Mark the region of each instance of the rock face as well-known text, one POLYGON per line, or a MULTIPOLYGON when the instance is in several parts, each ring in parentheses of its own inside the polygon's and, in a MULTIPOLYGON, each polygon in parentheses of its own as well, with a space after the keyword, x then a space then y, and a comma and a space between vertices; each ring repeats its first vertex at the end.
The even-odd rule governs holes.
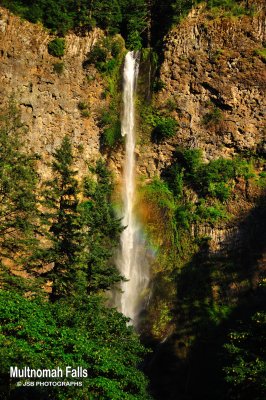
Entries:
MULTIPOLYGON (((193 10, 187 18, 169 33, 165 40, 164 62, 161 67, 160 78, 165 87, 156 95, 155 102, 162 112, 167 112, 179 121, 180 127, 175 137, 160 144, 142 143, 142 137, 136 150, 139 173, 151 177, 157 174, 170 163, 172 154, 177 144, 192 147, 203 148, 206 159, 222 156, 228 157, 241 151, 262 151, 265 134, 265 119, 266 105, 265 100, 266 78, 265 61, 258 51, 266 44, 266 26, 264 12, 260 11, 253 17, 245 16, 237 18, 220 16, 215 17, 200 6, 193 10)), ((95 69, 85 70, 82 65, 93 45, 103 34, 98 28, 82 37, 72 34, 66 35, 66 48, 65 55, 59 59, 48 54, 47 46, 52 37, 48 32, 39 25, 23 21, 1 8, 0 13, 0 79, 1 85, 0 102, 5 105, 10 95, 14 94, 20 106, 23 120, 27 126, 29 132, 27 146, 42 155, 43 161, 49 161, 53 152, 65 134, 69 134, 72 139, 77 160, 76 165, 81 176, 86 172, 86 161, 92 161, 100 156, 99 129, 96 122, 99 110, 107 105, 101 95, 104 89, 104 83, 95 69), (88 106, 86 115, 77 107, 80 102, 85 102, 88 106), (56 64, 63 64, 63 73, 55 72, 56 64)), ((110 156, 110 165, 120 176, 123 160, 123 152, 121 148, 110 156)), ((41 171, 44 176, 49 172, 42 164, 41 171)))
POLYGON ((206 159, 221 157, 229 157, 242 151, 265 151, 266 128, 265 123, 266 103, 265 99, 266 79, 265 59, 258 53, 266 44, 266 30, 265 13, 261 9, 252 17, 248 16, 236 17, 215 16, 201 5, 196 8, 177 27, 173 29, 165 39, 164 61, 161 67, 160 78, 165 87, 157 94, 155 102, 162 111, 166 111, 179 121, 180 127, 176 137, 159 146, 154 146, 149 150, 145 146, 139 161, 142 170, 149 175, 154 175, 157 169, 163 168, 171 157, 171 153, 177 144, 190 147, 199 147, 203 149, 206 159))
MULTIPOLYGON (((72 139, 77 160, 76 166, 81 176, 87 170, 85 161, 91 161, 99 157, 99 129, 96 124, 97 111, 105 104, 100 98, 103 88, 102 81, 95 70, 91 71, 92 75, 88 76, 82 65, 93 45, 102 35, 101 31, 96 29, 83 38, 72 34, 67 35, 65 55, 59 59, 48 54, 47 45, 53 39, 43 27, 23 21, 1 8, 0 13, 0 78, 1 86, 0 101, 2 105, 6 104, 9 97, 13 94, 21 110, 22 120, 28 128, 27 147, 42 156, 43 161, 50 161, 52 152, 60 143, 64 135, 68 134, 72 139), (86 115, 82 116, 82 112, 77 105, 82 102, 86 103, 88 108, 86 115), (56 64, 61 64, 64 70, 60 73, 55 72, 56 64)), ((41 172, 43 176, 47 175, 48 171, 42 161, 41 172)))

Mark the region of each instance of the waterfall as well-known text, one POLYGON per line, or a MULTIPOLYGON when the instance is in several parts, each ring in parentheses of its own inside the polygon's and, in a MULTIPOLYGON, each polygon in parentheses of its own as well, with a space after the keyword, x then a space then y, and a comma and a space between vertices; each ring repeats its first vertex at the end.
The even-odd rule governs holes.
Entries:
POLYGON ((145 246, 145 241, 141 227, 134 213, 135 189, 135 110, 134 97, 137 81, 139 66, 139 53, 133 51, 126 54, 123 75, 123 114, 121 123, 122 135, 126 137, 126 143, 125 158, 123 178, 123 209, 122 213, 123 217, 122 224, 126 227, 121 234, 121 242, 120 251, 117 258, 117 265, 121 273, 127 280, 121 284, 122 293, 117 295, 116 304, 119 310, 125 315, 130 318, 132 323, 136 326, 138 315, 142 306, 144 293, 149 281, 148 265, 145 246))

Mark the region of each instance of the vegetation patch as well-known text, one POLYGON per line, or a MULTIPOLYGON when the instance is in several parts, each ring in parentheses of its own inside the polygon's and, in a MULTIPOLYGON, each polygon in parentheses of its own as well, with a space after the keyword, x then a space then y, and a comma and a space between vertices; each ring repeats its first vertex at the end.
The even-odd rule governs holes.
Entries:
POLYGON ((179 127, 178 121, 174 118, 166 113, 163 113, 151 106, 147 105, 141 105, 141 111, 140 109, 141 116, 141 120, 142 130, 147 131, 151 131, 151 137, 153 141, 158 142, 173 137, 176 133, 179 127))
POLYGON ((85 69, 89 68, 93 66, 97 69, 104 81, 105 89, 102 95, 107 100, 108 104, 106 108, 99 111, 99 126, 102 132, 101 142, 104 147, 109 148, 114 148, 122 142, 121 130, 120 114, 118 111, 121 107, 120 78, 121 80, 121 67, 124 59, 125 49, 123 39, 119 36, 115 36, 112 38, 108 37, 96 43, 92 50, 89 54, 83 65, 85 69))
POLYGON ((202 120, 203 124, 207 126, 218 125, 223 119, 223 115, 220 109, 219 108, 214 106, 212 109, 212 110, 205 114, 202 120))
POLYGON ((61 75, 63 73, 64 69, 65 66, 63 62, 57 62, 59 63, 55 63, 54 62, 53 67, 54 72, 58 74, 59 75, 61 75))
MULTIPOLYGON (((160 179, 156 178, 141 188, 142 201, 152 205, 153 217, 145 215, 147 219, 147 232, 154 246, 158 248, 157 259, 159 266, 155 263, 153 270, 154 292, 153 304, 149 311, 152 321, 152 331, 157 338, 159 331, 166 333, 171 328, 175 315, 168 310, 166 304, 171 304, 175 295, 182 297, 182 291, 188 292, 184 287, 177 289, 175 282, 180 286, 182 281, 187 279, 192 270, 196 280, 201 279, 200 274, 213 274, 211 279, 216 283, 218 273, 218 280, 223 280, 224 269, 228 266, 221 266, 221 270, 217 270, 220 260, 214 268, 216 261, 210 260, 198 261, 195 254, 206 254, 209 244, 209 238, 199 233, 202 227, 210 231, 214 228, 226 224, 231 217, 227 209, 227 203, 233 197, 235 184, 238 179, 259 179, 259 175, 255 172, 254 161, 238 157, 231 159, 218 158, 207 163, 203 161, 201 149, 187 149, 177 148, 172 165, 163 172, 160 179), (158 312, 160 303, 163 298, 164 304, 163 316, 158 312), (196 269, 200 262, 206 268, 205 272, 196 269), (166 285, 168 291, 164 290, 166 285), (175 290, 179 290, 176 295, 175 290)), ((211 303, 206 298, 206 303, 194 304, 190 310, 196 318, 201 314, 202 325, 208 320, 211 325, 220 324, 231 312, 233 308, 220 301, 217 293, 217 302, 211 303)), ((184 314, 188 312, 184 307, 184 314)), ((193 285, 191 281, 190 291, 193 285)), ((194 294, 190 293, 191 299, 194 294)), ((183 297, 182 302, 186 303, 183 297)))
POLYGON ((48 50, 49 54, 55 57, 61 57, 64 55, 65 47, 65 40, 62 38, 56 38, 49 42, 48 46, 48 50))
POLYGON ((255 50, 255 54, 259 56, 262 60, 262 61, 266 63, 266 48, 261 48, 263 49, 257 49, 255 50))

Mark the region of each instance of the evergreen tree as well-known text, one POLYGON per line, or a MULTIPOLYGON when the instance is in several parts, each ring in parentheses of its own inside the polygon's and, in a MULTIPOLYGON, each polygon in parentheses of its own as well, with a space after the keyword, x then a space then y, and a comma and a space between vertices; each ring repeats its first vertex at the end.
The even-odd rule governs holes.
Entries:
POLYGON ((95 0, 91 2, 92 14, 97 23, 97 25, 103 29, 105 29, 112 34, 119 32, 119 26, 122 20, 122 16, 120 6, 117 0, 110 1, 100 0, 95 0))
POLYGON ((88 178, 85 179, 84 190, 84 194, 88 199, 81 204, 80 209, 83 227, 85 233, 84 238, 84 245, 87 250, 84 262, 86 270, 87 288, 88 293, 96 292, 109 289, 115 283, 121 281, 121 277, 113 262, 114 252, 119 240, 119 236, 121 232, 121 224, 120 220, 116 218, 114 211, 111 204, 111 197, 113 188, 111 176, 103 161, 99 160, 95 168, 90 168, 97 178, 96 182, 88 178))
POLYGON ((142 47, 143 37, 148 39, 148 25, 149 21, 148 14, 148 2, 145 0, 125 0, 121 2, 122 17, 121 31, 126 39, 127 45, 130 48, 135 49, 139 49, 142 47))
POLYGON ((86 199, 81 202, 78 199, 79 191, 76 173, 73 169, 73 158, 70 140, 65 136, 60 147, 55 151, 52 165, 53 177, 46 184, 44 205, 46 210, 43 215, 49 228, 48 237, 51 244, 43 254, 47 262, 53 263, 52 269, 44 274, 52 281, 52 290, 51 297, 53 301, 63 296, 76 296, 83 297, 88 294, 110 289, 113 284, 121 280, 121 276, 112 262, 112 258, 121 231, 120 220, 115 217, 111 204, 111 195, 113 188, 110 174, 102 161, 98 162, 95 168, 91 170, 97 180, 86 178, 84 185, 84 195, 86 199))
POLYGON ((46 275, 52 282, 52 291, 51 298, 54 300, 62 296, 70 294, 74 289, 74 283, 77 266, 76 262, 77 256, 80 246, 80 234, 78 222, 78 183, 76 177, 76 173, 73 169, 73 157, 70 140, 67 136, 65 136, 60 147, 54 152, 54 160, 52 164, 52 170, 53 174, 52 179, 45 183, 44 202, 45 211, 44 216, 49 227, 48 238, 52 244, 46 251, 46 260, 54 263, 53 268, 46 275))
POLYGON ((38 243, 36 236, 38 230, 37 189, 38 176, 36 170, 35 164, 37 155, 28 155, 24 150, 24 145, 23 141, 26 131, 20 119, 20 114, 12 98, 6 111, 2 112, 0 120, 0 257, 2 280, 4 274, 7 281, 12 285, 12 268, 8 268, 16 265, 24 268, 28 268, 32 265, 33 255, 37 247, 38 243))

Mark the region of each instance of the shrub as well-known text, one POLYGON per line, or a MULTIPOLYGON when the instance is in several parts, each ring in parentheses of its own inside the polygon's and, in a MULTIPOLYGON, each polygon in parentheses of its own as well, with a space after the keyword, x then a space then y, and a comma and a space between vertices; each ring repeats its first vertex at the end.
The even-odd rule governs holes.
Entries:
POLYGON ((255 50, 255 54, 259 56, 262 60, 262 61, 266 62, 266 48, 261 48, 263 49, 257 49, 255 50))
POLYGON ((211 196, 216 198, 223 202, 227 200, 230 197, 231 193, 232 187, 227 184, 224 182, 218 182, 216 183, 214 182, 209 183, 208 192, 211 196))
POLYGON ((127 43, 126 43, 128 48, 132 50, 140 50, 142 47, 142 40, 139 32, 135 31, 133 31, 129 33, 127 39, 127 43))
POLYGON ((82 117, 86 118, 90 116, 90 114, 88 108, 89 107, 87 103, 82 101, 81 100, 78 104, 78 109, 80 110, 81 114, 82 117))
POLYGON ((200 149, 186 149, 180 152, 183 157, 183 165, 189 174, 193 176, 203 164, 202 159, 202 150, 200 149))
POLYGON ((112 148, 116 146, 121 140, 122 139, 121 132, 121 124, 119 120, 117 120, 110 126, 103 130, 103 141, 104 145, 105 145, 112 148))
POLYGON ((160 207, 168 217, 174 215, 176 209, 176 205, 174 197, 172 192, 169 188, 167 183, 161 180, 156 176, 149 184, 144 186, 142 190, 143 190, 143 194, 145 199, 160 207))
POLYGON ((266 186, 266 172, 264 171, 259 174, 257 182, 260 187, 265 188, 266 186))
POLYGON ((255 176, 253 163, 251 159, 248 163, 248 161, 240 158, 241 157, 239 157, 234 160, 235 174, 235 176, 241 176, 245 178, 247 180, 255 176))
POLYGON ((64 55, 65 47, 65 40, 62 38, 56 38, 49 42, 48 46, 48 50, 49 54, 55 57, 61 57, 64 55))
POLYGON ((156 94, 158 92, 166 87, 165 83, 160 79, 155 79, 153 85, 153 90, 156 94))
POLYGON ((175 100, 171 97, 169 98, 168 98, 165 105, 170 112, 172 111, 176 111, 175 110, 177 107, 175 100))
POLYGON ((115 58, 117 58, 121 53, 123 50, 123 42, 120 40, 114 40, 111 45, 111 55, 115 58))
POLYGON ((103 129, 102 134, 102 142, 104 146, 109 146, 107 147, 113 148, 120 142, 122 138, 121 133, 121 124, 119 119, 115 113, 111 110, 103 110, 103 111, 100 117, 99 126, 103 129))
POLYGON ((91 115, 90 114, 88 110, 82 110, 81 112, 81 116, 85 118, 87 118, 91 115))
POLYGON ((64 69, 64 63, 62 62, 57 62, 59 63, 54 63, 53 66, 54 73, 55 72, 60 75, 63 73, 64 69))
POLYGON ((254 169, 252 161, 248 161, 239 157, 232 159, 227 159, 221 158, 213 160, 208 163, 203 163, 202 156, 202 151, 199 149, 186 149, 178 148, 175 153, 175 163, 170 172, 172 182, 170 185, 174 192, 175 180, 180 180, 180 174, 182 171, 182 179, 196 191, 200 196, 209 196, 216 198, 222 202, 226 201, 230 197, 234 179, 239 176, 248 179, 255 176, 254 169))
POLYGON ((99 63, 96 64, 97 69, 101 72, 109 74, 114 70, 117 64, 115 59, 110 59, 105 62, 99 63))
POLYGON ((204 115, 203 120, 203 124, 208 126, 209 125, 216 125, 222 121, 223 117, 222 113, 220 109, 216 107, 212 107, 214 108, 208 113, 204 115))
POLYGON ((252 12, 253 6, 246 6, 246 8, 241 5, 238 0, 209 0, 207 3, 209 9, 213 9, 214 12, 221 12, 222 9, 225 14, 225 15, 232 16, 239 16, 247 14, 251 14, 249 13, 252 12))
POLYGON ((78 104, 78 105, 79 110, 83 111, 81 110, 86 110, 88 108, 88 104, 86 102, 80 101, 78 104))
POLYGON ((202 220, 212 223, 214 223, 222 219, 226 219, 228 216, 225 210, 223 205, 219 204, 219 202, 215 202, 214 204, 210 205, 208 205, 204 199, 200 199, 200 202, 196 210, 197 216, 202 220))
POLYGON ((186 229, 189 229, 194 218, 192 211, 192 207, 188 202, 187 204, 183 204, 178 206, 177 207, 175 215, 176 221, 178 225, 178 226, 182 227, 186 229))
POLYGON ((178 165, 173 165, 170 169, 170 174, 171 178, 169 182, 169 186, 173 193, 178 199, 182 197, 183 193, 184 179, 184 169, 179 167, 178 165))
POLYGON ((174 136, 178 127, 178 124, 176 120, 171 117, 160 117, 157 119, 157 123, 154 129, 153 133, 157 140, 159 139, 159 140, 172 137, 174 136))
POLYGON ((108 52, 108 50, 100 45, 98 44, 96 44, 89 55, 88 61, 93 64, 105 62, 107 58, 108 52))

